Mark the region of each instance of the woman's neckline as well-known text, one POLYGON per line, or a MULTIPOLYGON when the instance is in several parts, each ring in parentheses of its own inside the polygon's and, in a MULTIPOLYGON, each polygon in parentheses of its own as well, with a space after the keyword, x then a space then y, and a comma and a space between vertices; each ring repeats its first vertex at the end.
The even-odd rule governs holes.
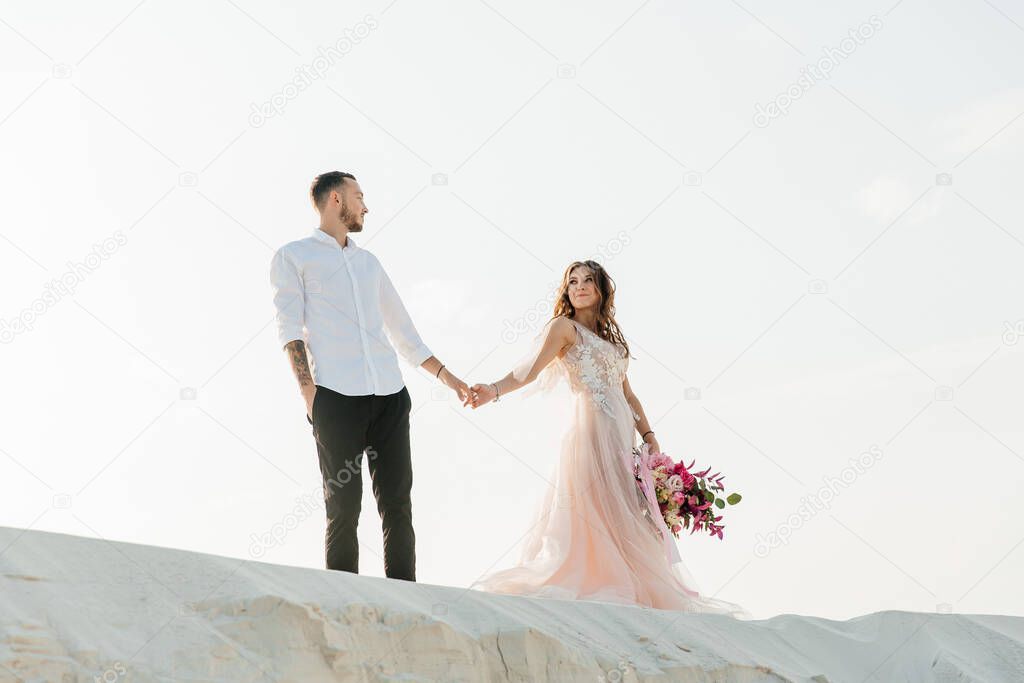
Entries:
POLYGON ((607 342, 609 341, 602 337, 596 332, 587 326, 573 318, 568 319, 577 325, 601 340, 607 342))

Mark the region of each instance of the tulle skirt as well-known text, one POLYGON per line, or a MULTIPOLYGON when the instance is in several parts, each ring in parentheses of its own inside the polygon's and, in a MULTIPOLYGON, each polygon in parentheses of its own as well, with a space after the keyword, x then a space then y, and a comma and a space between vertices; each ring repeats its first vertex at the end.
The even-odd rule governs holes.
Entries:
POLYGON ((587 394, 577 394, 573 423, 563 438, 552 481, 523 541, 517 566, 480 577, 471 588, 497 593, 627 604, 670 610, 731 615, 738 618, 750 618, 741 606, 702 595, 674 547, 675 541, 659 514, 646 514, 649 505, 633 474, 634 423, 631 410, 623 395, 609 396, 605 412, 587 394))

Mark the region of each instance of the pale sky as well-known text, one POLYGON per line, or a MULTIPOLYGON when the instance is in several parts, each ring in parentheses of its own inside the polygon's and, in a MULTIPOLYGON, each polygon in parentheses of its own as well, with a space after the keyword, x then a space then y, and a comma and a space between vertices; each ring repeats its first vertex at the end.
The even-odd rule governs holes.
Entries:
MULTIPOLYGON (((703 591, 743 605, 758 619, 788 612, 841 619, 887 609, 1022 615, 1024 440, 1021 417, 1024 352, 1024 10, 1007 0, 743 3, 460 1, 316 3, 131 1, 96 3, 0 3, 0 378, 2 524, 314 568, 323 568, 321 475, 298 387, 275 337, 268 269, 274 248, 309 234, 318 222, 305 196, 314 174, 338 168, 358 176, 370 210, 360 242, 384 263, 427 345, 467 382, 494 381, 513 367, 550 311, 550 292, 571 260, 598 257, 618 283, 619 321, 634 348, 630 379, 668 454, 720 469, 745 500, 726 514, 725 540, 684 537, 679 550, 703 591), (252 539, 291 526, 268 547, 252 539), (830 495, 827 510, 806 504, 830 495)), ((487 570, 510 565, 551 474, 569 410, 568 393, 505 400, 476 412, 464 410, 428 373, 401 365, 413 400, 414 515, 420 583, 465 587, 487 570)), ((363 574, 383 576, 380 525, 366 474, 360 533, 363 574)))

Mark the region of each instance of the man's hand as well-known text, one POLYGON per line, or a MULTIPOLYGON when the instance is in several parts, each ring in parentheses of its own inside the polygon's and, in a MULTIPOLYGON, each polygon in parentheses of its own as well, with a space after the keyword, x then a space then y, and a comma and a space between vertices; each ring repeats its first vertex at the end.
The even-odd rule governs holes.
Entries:
POLYGON ((302 339, 295 339, 285 344, 284 349, 287 354, 294 374, 300 387, 300 391, 306 403, 307 409, 307 418, 312 422, 312 412, 313 398, 316 392, 316 386, 310 371, 305 344, 302 339))
POLYGON ((441 372, 440 378, 443 383, 454 391, 464 406, 468 404, 470 397, 469 389, 466 383, 444 368, 441 372))
POLYGON ((470 403, 473 409, 480 407, 492 401, 496 398, 496 392, 492 384, 483 384, 477 383, 470 390, 470 403))
POLYGON ((311 384, 302 385, 302 394, 307 407, 307 415, 312 422, 312 409, 314 397, 317 389, 315 384, 309 383, 311 384))

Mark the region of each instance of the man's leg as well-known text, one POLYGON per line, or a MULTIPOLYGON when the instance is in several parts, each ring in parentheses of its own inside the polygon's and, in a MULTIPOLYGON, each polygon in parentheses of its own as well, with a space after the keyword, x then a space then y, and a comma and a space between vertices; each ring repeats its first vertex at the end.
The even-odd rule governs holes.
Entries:
POLYGON ((313 432, 316 439, 320 468, 322 474, 326 513, 325 554, 327 569, 358 573, 359 553, 357 530, 362 494, 362 463, 370 414, 370 396, 347 396, 318 386, 313 408, 313 432))
POLYGON ((367 460, 378 510, 381 517, 384 538, 385 572, 387 577, 415 582, 415 536, 412 523, 411 492, 413 478, 410 447, 409 420, 412 401, 406 387, 399 392, 388 396, 375 396, 373 414, 369 427, 367 460))

